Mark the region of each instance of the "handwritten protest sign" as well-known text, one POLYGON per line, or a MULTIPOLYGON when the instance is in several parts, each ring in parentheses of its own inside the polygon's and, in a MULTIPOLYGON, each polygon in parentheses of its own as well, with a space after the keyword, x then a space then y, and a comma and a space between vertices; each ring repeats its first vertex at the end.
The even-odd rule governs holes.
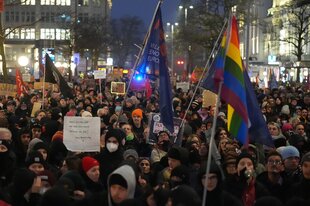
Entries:
POLYGON ((217 95, 208 90, 204 90, 203 93, 203 102, 202 106, 204 107, 215 106, 216 104, 217 99, 217 95))
POLYGON ((175 133, 171 134, 170 133, 160 121, 160 114, 156 113, 151 113, 149 116, 149 126, 150 130, 149 133, 149 137, 147 138, 147 142, 151 144, 153 144, 157 143, 157 134, 161 131, 168 131, 168 132, 170 135, 171 139, 170 139, 172 143, 179 145, 181 145, 182 138, 181 140, 181 138, 183 134, 183 129, 181 128, 180 127, 182 120, 182 119, 174 117, 173 122, 174 120, 174 132, 175 133))
POLYGON ((126 84, 123 82, 112 82, 111 85, 111 93, 114 94, 125 94, 125 90, 126 84))
POLYGON ((31 114, 31 117, 35 117, 35 113, 39 110, 41 109, 41 102, 34 102, 31 114))
POLYGON ((99 152, 100 150, 100 118, 98 117, 71 117, 65 116, 64 119, 64 138, 63 142, 67 148, 68 150, 78 152, 99 152))

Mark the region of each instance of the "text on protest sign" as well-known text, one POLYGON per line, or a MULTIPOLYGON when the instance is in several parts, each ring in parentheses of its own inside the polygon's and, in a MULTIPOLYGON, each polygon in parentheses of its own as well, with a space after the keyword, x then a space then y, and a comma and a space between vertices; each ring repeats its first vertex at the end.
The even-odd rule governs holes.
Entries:
POLYGON ((68 150, 76 152, 99 152, 100 150, 100 118, 98 117, 71 117, 65 116, 64 121, 64 143, 68 150))

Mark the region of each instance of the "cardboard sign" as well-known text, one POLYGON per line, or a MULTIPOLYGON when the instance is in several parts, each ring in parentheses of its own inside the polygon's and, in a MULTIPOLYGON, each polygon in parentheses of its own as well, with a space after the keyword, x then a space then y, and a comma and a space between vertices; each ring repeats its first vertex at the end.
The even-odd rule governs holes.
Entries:
POLYGON ((183 92, 188 92, 188 91, 190 87, 190 86, 189 82, 177 82, 176 85, 176 89, 177 89, 181 88, 183 92))
MULTIPOLYGON (((34 89, 37 90, 42 90, 43 88, 43 82, 34 82, 34 89)), ((47 82, 45 82, 44 87, 46 89, 50 88, 52 84, 47 82)))
POLYGON ((208 90, 204 90, 203 93, 203 100, 202 107, 204 107, 215 106, 216 104, 217 99, 217 95, 212 92, 208 90))
POLYGON ((98 117, 71 117, 65 116, 64 119, 64 138, 63 142, 67 148, 68 150, 76 152, 99 152, 100 150, 100 118, 98 117))
POLYGON ((10 84, 0 83, 0 95, 7 96, 16 96, 17 90, 16 85, 14 84, 10 84))
POLYGON ((111 93, 114 94, 125 94, 125 90, 126 84, 123 82, 111 82, 111 93))
POLYGON ((41 109, 41 102, 34 102, 32 109, 31 116, 31 117, 35 117, 35 113, 39 110, 41 109))
POLYGON ((22 74, 22 78, 24 82, 31 82, 31 75, 29 74, 22 74))
POLYGON ((103 70, 95 70, 94 73, 94 79, 105 79, 106 77, 106 70, 105 69, 103 70))
POLYGON ((174 124, 174 132, 175 133, 171 134, 170 133, 161 122, 160 119, 161 118, 159 113, 151 113, 149 116, 149 129, 150 127, 149 135, 147 139, 147 142, 150 144, 156 144, 157 142, 157 134, 161 131, 168 131, 168 134, 169 132, 171 138, 171 142, 177 145, 181 145, 182 142, 183 128, 180 128, 180 127, 182 120, 181 118, 177 118, 175 117, 173 118, 174 124))

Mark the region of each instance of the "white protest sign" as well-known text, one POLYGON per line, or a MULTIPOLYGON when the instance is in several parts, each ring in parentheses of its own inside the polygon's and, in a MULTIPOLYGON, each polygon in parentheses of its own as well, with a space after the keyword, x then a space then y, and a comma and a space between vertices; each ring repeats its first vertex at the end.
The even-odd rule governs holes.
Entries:
POLYGON ((76 152, 99 152, 100 150, 100 118, 98 117, 71 117, 65 116, 64 119, 64 138, 63 142, 67 148, 68 150, 76 152))
POLYGON ((106 70, 95 70, 93 74, 94 74, 94 79, 105 79, 106 77, 106 70))
POLYGON ((176 89, 181 88, 183 92, 188 92, 189 88, 190 88, 190 86, 189 82, 177 82, 176 85, 176 89))

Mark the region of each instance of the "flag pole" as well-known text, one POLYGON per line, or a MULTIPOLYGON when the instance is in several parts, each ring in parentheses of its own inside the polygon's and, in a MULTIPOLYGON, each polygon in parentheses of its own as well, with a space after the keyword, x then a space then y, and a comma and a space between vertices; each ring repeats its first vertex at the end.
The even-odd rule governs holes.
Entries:
MULTIPOLYGON (((215 133, 216 127, 216 123, 218 111, 218 109, 220 101, 221 93, 223 82, 223 80, 219 82, 219 87, 216 104, 215 111, 215 113, 213 117, 213 122, 212 126, 211 135, 209 146, 208 157, 206 171, 205 185, 209 184, 208 183, 208 175, 210 172, 211 162, 212 150, 214 142, 215 133)), ((225 57, 226 59, 227 50, 231 35, 231 20, 232 16, 230 13, 229 20, 228 29, 226 42, 225 43, 225 57)), ((207 191, 207 187, 205 186, 204 188, 203 199, 203 204, 201 205, 206 205, 207 191)), ((225 60, 224 61, 225 63, 225 60)))
MULTIPOLYGON (((151 32, 152 26, 156 16, 156 14, 163 0, 159 0, 152 18, 152 20, 147 33, 144 39, 142 48, 140 50, 137 57, 133 67, 133 73, 131 75, 128 85, 126 89, 126 91, 124 95, 124 99, 122 104, 121 105, 121 114, 123 113, 123 109, 125 102, 127 98, 127 95, 129 91, 133 78, 135 74, 136 68, 141 58, 142 54, 143 54, 151 32)), ((118 118, 117 122, 119 122, 119 119, 121 115, 119 115, 118 118)))
MULTIPOLYGON (((43 79, 42 94, 42 108, 44 111, 45 99, 45 82, 46 68, 46 60, 45 62, 43 75, 43 79)), ((46 55, 45 53, 45 57, 46 59, 46 55)))
MULTIPOLYGON (((224 24, 217 39, 211 52, 208 59, 201 76, 200 77, 197 86, 195 88, 193 95, 185 112, 184 116, 180 125, 180 128, 182 128, 185 122, 185 120, 186 116, 195 97, 195 95, 202 80, 204 76, 203 74, 206 72, 208 66, 211 65, 214 60, 214 58, 211 63, 210 65, 211 58, 215 51, 223 33, 227 23, 227 20, 225 20, 224 24)), ((175 137, 174 143, 176 142, 176 138, 175 137)), ((206 75, 208 74, 209 70, 208 70, 206 75)))

